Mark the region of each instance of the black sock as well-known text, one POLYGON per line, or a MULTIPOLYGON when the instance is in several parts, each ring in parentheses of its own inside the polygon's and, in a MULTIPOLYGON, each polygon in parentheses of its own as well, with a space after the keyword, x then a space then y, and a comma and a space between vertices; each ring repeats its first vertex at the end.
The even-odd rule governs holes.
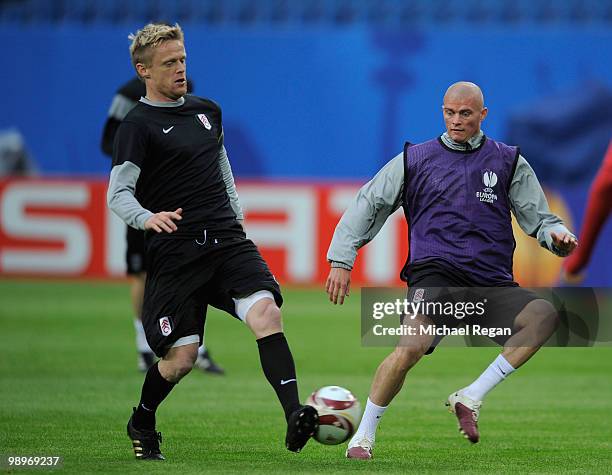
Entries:
POLYGON ((133 416, 133 423, 136 428, 151 429, 155 429, 155 412, 160 403, 164 400, 176 384, 168 381, 161 376, 158 367, 158 363, 154 363, 148 370, 142 387, 141 398, 138 406, 133 416))
POLYGON ((262 368, 267 379, 274 389, 285 413, 287 420, 291 413, 300 407, 294 362, 286 339, 283 333, 279 332, 259 339, 257 340, 262 368))

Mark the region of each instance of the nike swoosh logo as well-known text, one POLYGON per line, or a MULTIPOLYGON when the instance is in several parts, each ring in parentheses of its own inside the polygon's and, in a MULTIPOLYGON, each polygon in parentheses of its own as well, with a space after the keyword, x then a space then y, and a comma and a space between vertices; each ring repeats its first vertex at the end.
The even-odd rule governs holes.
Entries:
POLYGON ((167 129, 164 128, 162 129, 164 134, 168 134, 174 127, 175 126, 172 126, 167 129))
POLYGON ((294 379, 284 380, 282 378, 280 384, 283 385, 285 385, 289 383, 290 382, 294 382, 296 381, 295 377, 294 379))

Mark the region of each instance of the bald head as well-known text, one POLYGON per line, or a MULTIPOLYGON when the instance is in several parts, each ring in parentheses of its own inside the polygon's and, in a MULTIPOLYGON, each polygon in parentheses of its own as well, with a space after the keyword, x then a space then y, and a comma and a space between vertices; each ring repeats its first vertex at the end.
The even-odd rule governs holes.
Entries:
POLYGON ((476 84, 469 82, 457 82, 449 87, 444 96, 444 103, 442 107, 447 132, 452 139, 460 143, 464 143, 479 132, 481 123, 485 118, 488 112, 485 106, 482 91, 476 84))
POLYGON ((476 84, 469 82, 461 81, 453 84, 448 88, 444 96, 444 103, 461 101, 459 102, 473 101, 474 105, 480 109, 484 108, 484 99, 482 91, 476 84))

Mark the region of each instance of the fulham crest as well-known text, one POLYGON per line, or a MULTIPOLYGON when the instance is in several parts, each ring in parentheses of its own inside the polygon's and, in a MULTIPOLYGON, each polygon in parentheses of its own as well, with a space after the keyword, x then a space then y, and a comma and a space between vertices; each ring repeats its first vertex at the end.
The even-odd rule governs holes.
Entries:
POLYGON ((169 336, 172 331, 172 327, 170 319, 170 317, 166 316, 163 317, 159 319, 159 324, 161 332, 163 336, 169 336))
POLYGON ((483 191, 477 191, 476 196, 480 202, 484 202, 492 204, 497 200, 497 196, 494 191, 493 187, 497 184, 498 178, 495 172, 487 169, 483 171, 482 181, 484 185, 483 191))
POLYGON ((425 289, 423 288, 417 288, 415 291, 413 299, 413 302, 417 303, 420 302, 424 300, 424 293, 425 289))
POLYGON ((207 130, 211 130, 212 126, 207 117, 205 114, 197 114, 197 116, 198 120, 202 123, 207 130))

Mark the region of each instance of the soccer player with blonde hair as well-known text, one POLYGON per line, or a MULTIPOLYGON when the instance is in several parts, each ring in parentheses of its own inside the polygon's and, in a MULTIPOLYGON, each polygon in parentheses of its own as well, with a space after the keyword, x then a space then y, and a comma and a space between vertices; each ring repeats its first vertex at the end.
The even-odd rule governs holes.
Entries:
POLYGON ((128 423, 127 430, 138 459, 163 459, 159 446, 162 437, 156 430, 156 410, 177 383, 192 369, 202 342, 207 305, 224 310, 247 325, 256 338, 263 372, 276 393, 287 421, 285 444, 288 450, 299 452, 318 427, 318 414, 313 407, 300 405, 294 361, 283 331, 280 307, 283 301, 279 285, 253 242, 246 237, 242 224, 243 216, 224 143, 221 108, 209 99, 187 95, 186 58, 183 33, 179 25, 149 24, 132 36, 131 55, 136 72, 146 85, 146 95, 127 115, 119 127, 114 145, 113 162, 107 198, 109 207, 129 225, 145 231, 145 251, 148 267, 143 306, 143 323, 149 344, 160 360, 148 370, 142 389, 140 401, 128 423))

